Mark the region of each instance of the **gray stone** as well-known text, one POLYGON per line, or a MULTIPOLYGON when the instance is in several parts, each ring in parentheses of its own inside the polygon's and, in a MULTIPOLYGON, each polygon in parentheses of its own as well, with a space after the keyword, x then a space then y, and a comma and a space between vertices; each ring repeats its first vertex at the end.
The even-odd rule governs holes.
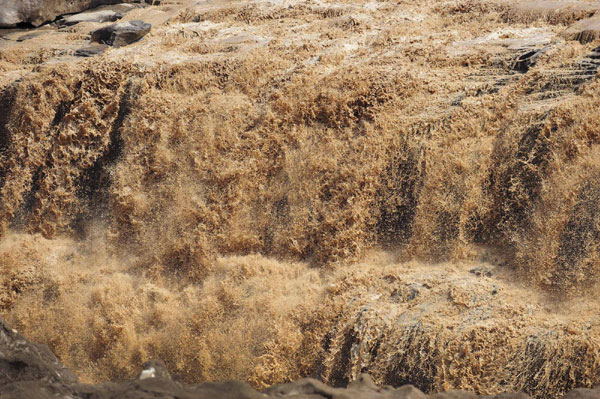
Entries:
POLYGON ((74 52, 74 55, 80 57, 91 57, 104 53, 109 46, 101 44, 95 44, 88 46, 78 49, 74 52))
POLYGON ((43 34, 43 32, 32 32, 18 37, 16 41, 20 42, 28 40, 33 39, 43 34))
POLYGON ((46 22, 53 21, 60 15, 76 13, 103 5, 116 4, 126 2, 128 0, 71 0, 67 1, 63 0, 0 0, 0 27, 12 27, 22 23, 38 26, 46 22))
POLYGON ((427 395, 426 395, 421 391, 412 385, 405 385, 396 389, 394 392, 392 397, 395 399, 427 399, 427 395))
POLYGON ((490 397, 493 399, 529 399, 531 398, 527 395, 523 393, 503 393, 490 397))
POLYGON ((116 23, 106 27, 101 28, 91 33, 91 41, 118 47, 127 45, 139 40, 151 31, 151 25, 142 21, 136 20, 116 23))
POLYGON ((361 374, 356 381, 349 384, 347 388, 333 388, 317 380, 309 378, 302 379, 298 381, 274 386, 264 391, 270 398, 274 398, 315 399, 422 399, 427 399, 427 395, 412 385, 405 385, 396 389, 389 387, 378 387, 368 374, 361 374))
POLYGON ((450 391, 438 393, 431 395, 431 399, 475 399, 480 398, 476 394, 469 392, 461 390, 453 390, 455 391, 450 391))
POLYGON ((431 395, 431 399, 529 399, 530 397, 523 393, 502 393, 497 395, 491 396, 480 396, 476 394, 470 392, 459 390, 455 390, 435 394, 431 395))
POLYGON ((58 21, 60 25, 67 26, 71 26, 83 22, 97 22, 101 23, 108 22, 114 22, 123 17, 123 15, 114 11, 110 10, 100 10, 94 11, 81 13, 67 16, 58 21))
MULTIPOLYGON (((26 382, 37 382, 42 381, 51 385, 63 385, 76 383, 77 379, 73 373, 60 363, 47 346, 38 344, 31 343, 28 341, 16 331, 10 328, 0 316, 0 387, 8 385, 17 382, 21 383, 26 382)), ((0 397, 4 397, 1 390, 0 391, 0 397)))

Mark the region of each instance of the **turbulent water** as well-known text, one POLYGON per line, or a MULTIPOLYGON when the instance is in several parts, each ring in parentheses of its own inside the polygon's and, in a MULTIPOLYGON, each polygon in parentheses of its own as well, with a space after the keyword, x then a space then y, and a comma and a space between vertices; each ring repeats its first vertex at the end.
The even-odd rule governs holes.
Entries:
POLYGON ((600 382, 600 322, 595 287, 600 275, 600 113, 600 82, 580 75, 580 60, 592 52, 593 45, 556 39, 558 31, 587 13, 553 14, 553 18, 521 12, 502 2, 401 2, 367 3, 224 4, 188 9, 139 44, 82 62, 56 50, 85 37, 76 29, 29 47, 0 47, 0 238, 0 312, 29 339, 49 344, 61 360, 90 382, 131 377, 145 359, 158 357, 189 382, 241 378, 259 387, 304 376, 315 376, 341 386, 367 370, 379 382, 396 385, 411 383, 426 391, 459 388, 489 393, 521 389, 537 397, 552 397, 576 386, 591 386, 600 382), (529 34, 549 48, 530 72, 513 68, 524 52, 505 50, 504 36, 530 41, 529 34))

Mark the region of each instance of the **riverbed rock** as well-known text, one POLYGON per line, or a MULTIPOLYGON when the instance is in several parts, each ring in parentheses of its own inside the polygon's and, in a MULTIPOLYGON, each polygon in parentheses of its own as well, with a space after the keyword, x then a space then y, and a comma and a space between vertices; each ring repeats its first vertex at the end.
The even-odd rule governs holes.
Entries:
POLYGON ((97 10, 95 11, 85 12, 67 16, 59 20, 59 24, 65 26, 69 26, 77 24, 83 22, 96 22, 100 23, 109 22, 114 22, 122 18, 123 14, 117 12, 112 10, 97 10))
POLYGON ((115 4, 127 2, 127 0, 71 0, 67 1, 63 0, 0 0, 0 27, 13 27, 19 24, 30 24, 34 26, 38 26, 46 22, 52 21, 61 15, 76 13, 96 7, 104 5, 115 4))
POLYGON ((71 391, 68 387, 77 383, 77 378, 71 371, 61 364, 47 346, 31 343, 16 331, 9 327, 0 316, 0 397, 4 399, 15 399, 19 398, 38 399, 62 396, 71 391))
POLYGON ((102 54, 103 53, 109 48, 109 46, 102 44, 91 44, 91 45, 84 47, 75 50, 74 55, 80 57, 91 57, 102 54))
POLYGON ((116 23, 96 30, 91 33, 91 39, 92 41, 116 47, 120 47, 130 44, 139 40, 150 32, 151 24, 138 20, 116 23))

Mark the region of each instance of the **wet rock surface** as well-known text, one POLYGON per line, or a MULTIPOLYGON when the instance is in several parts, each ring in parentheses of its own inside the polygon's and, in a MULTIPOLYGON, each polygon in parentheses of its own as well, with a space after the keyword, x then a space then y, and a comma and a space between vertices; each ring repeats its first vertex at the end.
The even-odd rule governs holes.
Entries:
MULTIPOLYGON (((395 388, 391 386, 377 386, 369 375, 362 374, 345 388, 331 387, 315 379, 306 378, 293 382, 273 386, 260 393, 245 383, 237 381, 213 382, 189 385, 179 382, 177 377, 172 377, 161 360, 153 360, 143 363, 141 372, 135 380, 118 383, 103 383, 95 385, 81 384, 73 373, 60 363, 47 346, 32 343, 7 325, 0 316, 0 397, 7 399, 27 398, 32 399, 42 399, 54 397, 97 399, 119 398, 138 399, 266 399, 273 398, 316 399, 431 399, 526 399, 530 396, 520 393, 505 393, 492 396, 481 396, 465 391, 452 391, 427 395, 410 384, 395 388)), ((564 397, 570 399, 591 399, 600 398, 600 389, 576 389, 564 397)))
POLYGON ((150 32, 151 25, 139 20, 133 20, 135 21, 130 21, 113 24, 109 26, 101 28, 91 33, 91 39, 92 41, 116 47, 124 46, 136 42, 150 32))
POLYGON ((47 346, 30 343, 22 336, 12 329, 0 317, 0 398, 44 398, 70 391, 69 386, 77 383, 77 379, 73 373, 61 364, 47 346))
POLYGON ((515 62, 514 69, 522 73, 525 73, 536 64, 539 57, 545 53, 548 49, 548 46, 540 49, 534 49, 526 52, 519 56, 515 62))

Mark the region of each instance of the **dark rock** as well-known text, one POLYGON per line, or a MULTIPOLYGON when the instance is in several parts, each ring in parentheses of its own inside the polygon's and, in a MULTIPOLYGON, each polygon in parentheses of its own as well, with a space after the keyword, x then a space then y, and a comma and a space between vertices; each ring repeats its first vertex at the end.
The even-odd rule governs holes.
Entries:
POLYGON ((522 73, 525 73, 536 64, 540 56, 546 52, 549 48, 542 48, 540 49, 536 49, 528 51, 520 55, 515 62, 513 69, 522 73))
POLYGON ((480 396, 470 392, 459 390, 451 391, 433 394, 430 399, 529 399, 529 396, 523 393, 502 393, 497 395, 491 396, 480 396))
POLYGON ((73 373, 60 363, 47 346, 31 343, 7 325, 0 316, 0 397, 4 399, 18 399, 22 398, 35 399, 44 399, 63 395, 69 392, 68 386, 77 383, 77 379, 73 373))
POLYGON ((351 382, 348 386, 349 389, 368 390, 377 390, 377 387, 373 380, 371 376, 367 374, 361 374, 355 381, 351 382))
POLYGON ((59 385, 35 381, 27 381, 23 382, 13 383, 4 386, 0 386, 0 397, 3 399, 49 399, 69 397, 70 391, 64 387, 59 385))
POLYGON ((217 399, 267 399, 268 397, 251 388, 248 384, 236 381, 228 381, 216 383, 206 383, 193 386, 185 386, 164 376, 150 377, 140 380, 117 384, 82 385, 74 387, 74 392, 79 396, 89 399, 111 399, 116 398, 139 399, 217 399))
POLYGON ((104 53, 109 46, 101 44, 94 44, 96 45, 92 45, 78 49, 74 52, 75 57, 76 56, 83 57, 91 57, 104 53))
POLYGON ((127 2, 127 0, 71 0, 67 1, 63 0, 30 0, 26 1, 14 0, 0 0, 0 27, 13 27, 19 24, 30 24, 34 26, 38 26, 46 22, 52 21, 61 15, 75 13, 90 9, 99 6, 127 2))
POLYGON ((473 393, 465 391, 460 390, 456 390, 454 391, 450 391, 439 393, 438 393, 431 395, 431 399, 477 399, 480 397, 479 396, 473 393))
POLYGON ((396 399, 427 399, 427 395, 426 395, 421 391, 412 385, 405 385, 396 389, 392 397, 396 399))
POLYGON ((47 346, 31 343, 15 331, 8 327, 2 318, 0 318, 0 387, 14 382, 35 381, 45 381, 58 384, 72 384, 77 382, 77 379, 71 371, 61 364, 47 346))
POLYGON ((523 393, 503 393, 491 397, 491 399, 528 399, 531 398, 527 395, 523 393))
POLYGON ((276 385, 263 392, 272 398, 338 399, 427 399, 426 395, 412 385, 406 385, 396 389, 389 387, 377 387, 369 375, 362 374, 357 380, 349 384, 348 388, 333 388, 317 380, 309 378, 286 384, 276 385))
POLYGON ((91 33, 91 39, 93 42, 97 42, 117 47, 128 45, 139 40, 151 31, 151 25, 142 21, 137 20, 133 21, 120 22, 106 27, 101 28, 91 33))
POLYGON ((266 399, 267 395, 258 392, 249 386, 248 384, 237 381, 227 381, 225 382, 219 382, 199 384, 192 388, 192 391, 196 394, 198 398, 209 398, 232 399, 266 399))
POLYGON ((264 391, 264 393, 272 397, 282 397, 305 396, 313 398, 344 399, 350 398, 343 389, 335 388, 330 387, 319 381, 311 378, 306 378, 295 382, 284 384, 276 385, 264 391))

